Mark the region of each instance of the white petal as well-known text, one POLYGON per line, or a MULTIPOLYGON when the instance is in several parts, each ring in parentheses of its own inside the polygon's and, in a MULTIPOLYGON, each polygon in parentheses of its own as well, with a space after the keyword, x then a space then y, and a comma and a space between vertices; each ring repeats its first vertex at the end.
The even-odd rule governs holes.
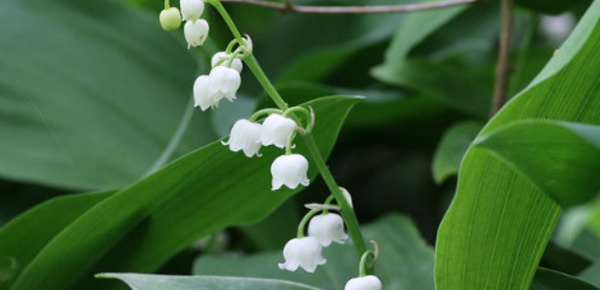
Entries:
POLYGON ((181 0, 180 3, 182 18, 184 21, 189 20, 195 20, 199 19, 202 14, 204 10, 204 4, 203 0, 181 0))
POLYGON ((317 240, 312 237, 305 237, 301 238, 296 238, 289 241, 286 244, 284 248, 283 253, 285 259, 285 263, 280 263, 279 268, 291 271, 295 271, 298 267, 302 267, 306 271, 310 273, 314 272, 317 266, 325 264, 326 260, 321 256, 322 248, 317 240))
POLYGON ((259 142, 260 134, 262 126, 261 124, 251 122, 245 119, 239 119, 233 126, 230 134, 229 141, 224 145, 229 145, 230 150, 234 152, 238 151, 243 150, 247 157, 251 157, 254 155, 259 155, 258 152, 261 146, 259 142))
POLYGON ((196 20, 190 20, 185 23, 184 28, 184 35, 189 47, 194 47, 203 45, 208 36, 209 32, 209 27, 208 22, 202 19, 196 20))
POLYGON ((297 124, 291 119, 278 114, 272 114, 267 117, 263 123, 263 130, 261 134, 261 142, 264 146, 273 145, 280 148, 284 148, 286 146, 287 140, 290 135, 294 130, 297 124))
MULTIPOLYGON (((307 186, 309 183, 309 179, 307 178, 308 162, 305 157, 299 154, 291 154, 289 155, 282 155, 275 159, 271 166, 272 182, 272 190, 276 190, 280 188, 282 183, 291 189, 295 189, 300 184, 307 186)), ((263 126, 263 132, 264 130, 264 124, 263 126)))
POLYGON ((366 275, 368 276, 359 277, 349 280, 345 286, 344 290, 381 290, 382 288, 382 284, 381 282, 376 276, 372 275, 366 275))
POLYGON ((327 247, 334 241, 338 243, 344 243, 347 238, 347 236, 344 231, 344 223, 342 218, 337 214, 331 213, 314 216, 310 221, 308 227, 308 234, 313 237, 317 239, 323 247, 327 247))
POLYGON ((209 75, 211 79, 211 95, 216 99, 226 98, 231 101, 237 97, 235 95, 241 84, 241 78, 239 72, 231 68, 219 66, 212 69, 209 75))
POLYGON ((209 77, 205 75, 200 75, 194 83, 193 90, 194 96, 195 106, 199 106, 203 111, 207 110, 208 108, 216 106, 215 102, 213 100, 210 96, 209 87, 210 89, 210 81, 209 77))
MULTIPOLYGON (((211 60, 211 65, 213 68, 221 61, 220 66, 228 67, 228 60, 231 56, 231 54, 227 54, 226 52, 219 52, 215 54, 214 54, 211 60)), ((243 69, 243 65, 242 61, 238 58, 235 58, 232 62, 230 67, 241 73, 242 69, 243 69)))

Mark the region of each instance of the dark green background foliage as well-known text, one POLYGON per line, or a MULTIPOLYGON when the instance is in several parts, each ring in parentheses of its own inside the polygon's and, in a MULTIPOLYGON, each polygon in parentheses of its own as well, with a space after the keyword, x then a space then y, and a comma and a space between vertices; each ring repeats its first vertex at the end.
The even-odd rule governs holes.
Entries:
MULTIPOLYGON (((375 271, 387 289, 598 289, 600 261, 600 76, 600 1, 518 1, 516 5, 511 53, 510 102, 490 121, 489 114, 496 62, 500 16, 500 1, 488 1, 425 12, 373 15, 334 15, 288 14, 244 4, 225 4, 242 32, 251 35, 256 56, 288 104, 310 104, 318 115, 314 136, 338 183, 350 191, 367 239, 377 239, 382 255, 375 271), (578 26, 565 42, 545 33, 540 24, 545 15, 567 13, 578 26)), ((339 289, 357 273, 357 258, 349 245, 335 245, 324 250, 328 263, 312 275, 277 270, 283 244, 294 236, 306 203, 323 201, 328 191, 311 166, 312 185, 304 190, 270 192, 269 163, 283 151, 264 147, 263 157, 248 159, 240 153, 233 153, 219 143, 237 119, 249 116, 255 109, 273 106, 247 68, 242 73, 242 85, 237 100, 210 111, 191 110, 191 88, 196 75, 208 73, 210 55, 223 49, 232 37, 217 13, 208 7, 204 15, 211 24, 210 38, 202 49, 187 50, 181 31, 163 32, 157 20, 163 1, 139 0, 83 1, 73 0, 0 0, 0 289, 126 289, 122 280, 135 289, 318 289, 339 289), (125 272, 154 273, 164 275, 198 275, 194 278, 113 274, 125 272)), ((433 2, 428 0, 292 1, 300 5, 376 5, 433 2)), ((302 140, 296 151, 307 153, 302 140)))

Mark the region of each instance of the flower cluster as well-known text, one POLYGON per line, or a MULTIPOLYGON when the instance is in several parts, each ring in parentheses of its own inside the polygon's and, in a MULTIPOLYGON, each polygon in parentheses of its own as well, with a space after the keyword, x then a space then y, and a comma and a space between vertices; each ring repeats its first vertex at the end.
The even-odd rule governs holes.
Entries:
MULTIPOLYGON (((229 146, 229 149, 234 152, 243 151, 247 157, 262 156, 259 152, 261 146, 268 146, 272 145, 287 150, 286 154, 277 157, 272 164, 270 169, 272 176, 272 191, 280 189, 283 185, 291 189, 295 189, 300 185, 308 186, 309 182, 307 175, 309 165, 308 161, 302 154, 291 154, 292 141, 296 133, 297 123, 292 119, 278 112, 271 113, 264 119, 263 124, 251 121, 261 115, 260 111, 249 120, 243 119, 236 121, 231 130, 229 140, 223 144, 229 146)), ((278 111, 273 108, 268 111, 278 111)))
POLYGON ((184 30, 184 36, 188 44, 188 48, 200 46, 204 44, 208 36, 209 30, 209 26, 207 21, 200 18, 204 10, 204 0, 180 0, 181 12, 175 7, 170 7, 167 0, 164 11, 163 9, 159 16, 160 24, 164 30, 174 30, 180 27, 182 21, 185 21, 184 30))
POLYGON ((212 108, 217 108, 219 103, 222 99, 226 99, 232 101, 236 99, 236 94, 241 84, 241 78, 240 73, 242 69, 242 65, 241 60, 234 55, 223 52, 219 52, 214 55, 212 59, 212 69, 208 75, 202 75, 197 78, 193 86, 194 101, 196 107, 200 107, 202 111, 212 108))
MULTIPOLYGON (((272 176, 271 189, 275 191, 285 187, 296 189, 299 185, 308 186, 310 181, 307 176, 309 162, 303 155, 292 152, 294 140, 297 134, 306 135, 312 132, 315 118, 312 108, 296 107, 288 108, 275 92, 274 99, 279 98, 279 109, 267 109, 259 110, 247 119, 240 119, 233 124, 228 141, 221 143, 234 152, 242 151, 246 157, 261 156, 260 149, 264 146, 273 146, 285 150, 285 154, 278 156, 271 165, 270 170, 272 176)), ((287 242, 283 250, 284 262, 278 264, 278 268, 293 271, 301 268, 310 273, 314 272, 318 266, 326 264, 326 260, 322 255, 323 249, 335 242, 343 245, 348 238, 344 228, 344 219, 339 215, 329 211, 339 211, 341 207, 331 203, 336 199, 332 194, 323 204, 311 204, 306 206, 311 209, 306 215, 298 227, 297 237, 287 242)), ((225 50, 214 54, 211 60, 211 71, 206 75, 199 75, 193 85, 194 106, 204 111, 217 108, 223 98, 233 103, 241 83, 241 73, 244 61, 256 75, 266 78, 252 56, 252 43, 249 37, 243 38, 229 19, 228 23, 236 39, 231 41, 225 50)), ((170 7, 169 0, 165 0, 165 8, 159 15, 160 24, 164 30, 178 29, 184 20, 184 35, 189 48, 203 45, 208 36, 209 30, 208 22, 201 18, 204 8, 204 0, 180 0, 181 13, 176 7, 170 7)), ((345 290, 382 290, 381 281, 375 276, 367 274, 366 268, 371 270, 377 255, 370 251, 365 251, 360 263, 359 277, 348 280, 345 290)), ((341 187, 338 198, 345 199, 343 206, 353 208, 350 194, 341 187)), ((225 17, 229 18, 219 1, 206 1, 211 4, 225 17)))

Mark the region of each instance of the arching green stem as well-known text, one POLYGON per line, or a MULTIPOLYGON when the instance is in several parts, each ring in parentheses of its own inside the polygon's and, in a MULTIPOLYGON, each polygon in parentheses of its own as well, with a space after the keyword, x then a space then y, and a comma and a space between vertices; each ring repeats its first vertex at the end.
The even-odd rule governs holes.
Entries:
POLYGON ((271 114, 282 114, 282 111, 278 109, 268 108, 264 109, 262 109, 254 113, 249 119, 249 121, 254 122, 260 118, 261 116, 271 114))
POLYGON ((373 251, 369 250, 365 252, 362 254, 359 265, 359 277, 365 276, 372 273, 368 273, 372 270, 372 264, 374 260, 375 255, 374 255, 373 251))
POLYGON ((300 238, 304 237, 305 235, 305 231, 306 225, 312 217, 318 213, 320 211, 316 210, 311 210, 304 216, 299 225, 297 231, 297 237, 300 238))

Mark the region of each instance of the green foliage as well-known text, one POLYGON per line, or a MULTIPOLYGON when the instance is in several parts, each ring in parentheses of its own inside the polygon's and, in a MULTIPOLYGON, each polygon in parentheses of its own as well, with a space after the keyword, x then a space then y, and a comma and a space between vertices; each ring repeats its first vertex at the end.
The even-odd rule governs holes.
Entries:
POLYGON ((0 261, 10 261, 10 263, 4 264, 0 264, 0 272, 5 271, 13 272, 13 275, 5 277, 0 277, 0 285, 4 283, 8 284, 12 282, 17 276, 52 239, 71 223, 97 203, 114 193, 111 191, 60 197, 44 203, 28 211, 1 228, 0 229, 0 261))
POLYGON ((449 177, 457 174, 460 166, 461 161, 465 153, 483 126, 480 122, 467 121, 456 124, 449 128, 442 138, 435 153, 432 168, 433 177, 436 183, 441 183, 449 177))
POLYGON ((417 90, 426 95, 464 112, 478 116, 485 116, 489 110, 490 99, 481 97, 489 94, 492 80, 491 64, 482 60, 492 47, 494 32, 497 28, 498 18, 497 10, 484 3, 475 7, 459 6, 446 9, 426 11, 409 15, 403 24, 396 33, 391 44, 386 53, 385 62, 373 70, 373 75, 381 81, 417 90), (418 50, 420 54, 413 53, 418 50))
MULTIPOLYGON (((363 227, 366 240, 377 240, 381 253, 375 271, 387 289, 443 290, 498 289, 594 289, 598 288, 600 220, 600 144, 600 0, 596 0, 567 42, 557 50, 538 26, 538 14, 570 11, 578 19, 589 1, 549 1, 517 0, 511 52, 510 102, 484 127, 490 108, 500 17, 500 1, 487 1, 411 13, 323 15, 285 13, 241 3, 225 3, 242 33, 251 36, 255 55, 288 105, 311 105, 317 111, 314 138, 325 158, 336 148, 327 164, 339 184, 350 190, 360 222, 379 220, 363 227), (434 253, 424 240, 431 242, 446 209, 434 253), (562 209, 567 209, 550 243, 562 209)), ((322 201, 329 194, 310 159, 310 188, 270 192, 269 165, 283 150, 262 148, 263 157, 249 159, 220 144, 236 120, 249 117, 257 108, 274 107, 247 67, 242 72, 242 86, 235 102, 222 102, 218 109, 203 113, 191 106, 192 81, 209 70, 206 59, 229 43, 232 35, 218 13, 208 5, 204 16, 210 24, 210 37, 203 48, 186 50, 181 31, 161 32, 158 17, 164 2, 145 0, 96 1, 56 0, 0 0, 0 268, 0 289, 125 289, 119 278, 134 289, 318 289, 339 289, 358 272, 358 259, 350 244, 330 246, 323 251, 328 263, 314 274, 280 271, 276 264, 283 261, 281 246, 294 235, 303 204, 322 201), (201 249, 193 245, 200 237, 227 237, 201 249), (190 277, 136 274, 125 272, 215 275, 190 277), (69 193, 74 190, 104 190, 92 193, 69 193)), ((321 6, 427 3, 433 0, 335 0, 293 0, 294 4, 321 6)), ((293 151, 309 156, 301 135, 293 151)))
MULTIPOLYGON (((542 253, 560 213, 559 207, 531 180, 500 160, 486 149, 471 146, 464 158, 459 176, 456 196, 439 229, 436 253, 436 285, 441 289, 521 289, 528 288, 542 253)), ((596 56, 600 48, 600 1, 595 1, 567 41, 544 69, 529 86, 504 107, 486 126, 480 134, 482 136, 509 123, 517 120, 538 118, 600 124, 600 76, 597 69, 600 65, 600 59, 596 56)))
POLYGON ((559 290, 566 289, 589 290, 596 290, 599 289, 583 281, 571 276, 556 271, 548 270, 550 269, 539 268, 536 272, 534 281, 531 286, 530 290, 552 290, 554 289, 559 290))
MULTIPOLYGON (((10 142, 0 142, 0 174, 8 178, 72 189, 96 189, 119 188, 126 186, 142 177, 157 159, 171 138, 180 121, 184 108, 189 105, 190 90, 196 69, 195 60, 185 50, 182 44, 161 30, 155 15, 143 13, 113 1, 50 0, 41 3, 27 0, 8 0, 0 2, 0 105, 2 109, 0 136, 10 136, 10 142)), ((216 138, 203 115, 193 122, 198 132, 186 135, 178 151, 178 156, 216 138)))
POLYGON ((600 170, 600 126, 595 126, 572 123, 541 120, 529 121, 525 120, 511 123, 494 130, 478 138, 475 142, 475 146, 488 149, 495 153, 498 157, 535 184, 563 207, 568 207, 589 201, 600 192, 600 180, 597 175, 600 170))
MULTIPOLYGON (((414 225, 407 217, 395 214, 387 216, 370 225, 363 227, 363 232, 367 240, 372 239, 376 241, 382 254, 378 259, 376 273, 386 288, 393 289, 434 289, 433 280, 433 251, 422 239, 414 225)), ((298 282, 326 289, 343 289, 345 282, 358 274, 357 264, 358 260, 352 249, 352 245, 347 244, 343 245, 334 244, 323 250, 323 255, 327 260, 327 264, 318 268, 316 272, 311 274, 299 270, 294 273, 277 269, 277 263, 284 262, 281 250, 270 253, 265 253, 248 257, 233 257, 201 256, 196 262, 194 268, 194 275, 207 275, 255 277, 281 279, 298 282)))
POLYGON ((227 290, 225 289, 248 290, 318 290, 320 289, 304 285, 287 281, 267 279, 247 278, 227 277, 205 276, 184 277, 178 276, 151 275, 131 274, 122 274, 107 273, 96 276, 100 278, 110 278, 119 279, 128 284, 134 290, 185 290, 202 289, 227 290))
MULTIPOLYGON (((31 262, 23 266, 23 270, 12 289, 65 289, 70 287, 79 288, 83 285, 89 285, 94 273, 102 272, 107 269, 121 271, 154 271, 174 254, 201 237, 228 226, 256 222, 265 216, 300 189, 271 192, 268 170, 273 159, 283 152, 270 148, 264 149, 262 158, 249 159, 241 154, 232 153, 218 141, 191 153, 135 184, 107 198, 80 216, 49 241, 31 262), (56 261, 66 256, 71 258, 62 261, 60 268, 55 266, 56 261), (144 244, 139 244, 139 236, 144 236, 144 244)), ((334 96, 313 101, 308 103, 320 117, 321 122, 312 133, 319 142, 320 150, 327 155, 333 146, 336 138, 324 138, 334 132, 338 132, 348 111, 361 98, 340 96, 334 96)), ((85 288, 99 287, 105 290, 109 286, 96 284, 85 288)), ((300 142, 297 151, 305 154, 306 150, 300 142)), ((311 167, 310 176, 315 176, 316 170, 311 167)))

